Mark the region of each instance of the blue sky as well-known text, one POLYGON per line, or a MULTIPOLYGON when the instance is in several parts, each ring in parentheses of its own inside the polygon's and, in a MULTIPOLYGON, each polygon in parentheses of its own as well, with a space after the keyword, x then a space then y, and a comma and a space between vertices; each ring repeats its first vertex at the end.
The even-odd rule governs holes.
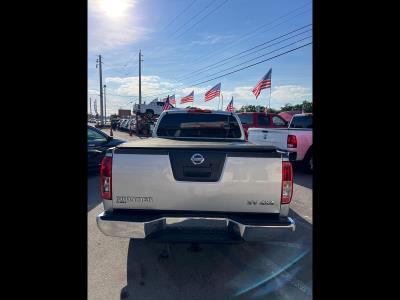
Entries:
POLYGON ((204 103, 204 92, 221 81, 225 107, 232 95, 236 109, 246 104, 267 105, 270 95, 270 90, 263 90, 257 101, 251 90, 268 70, 272 67, 272 87, 271 108, 279 108, 287 103, 295 104, 307 100, 312 100, 312 44, 300 49, 227 76, 197 85, 201 82, 306 44, 312 42, 312 2, 303 0, 106 0, 88 0, 88 97, 99 101, 99 78, 96 60, 100 53, 103 58, 103 81, 107 86, 107 115, 117 112, 118 108, 130 108, 133 102, 138 102, 138 53, 140 48, 143 54, 142 71, 142 91, 143 101, 150 101, 156 97, 162 98, 175 92, 177 100, 195 90, 195 106, 217 109, 218 99, 204 103), (246 52, 229 60, 216 64, 222 60, 275 38, 273 42, 246 52))

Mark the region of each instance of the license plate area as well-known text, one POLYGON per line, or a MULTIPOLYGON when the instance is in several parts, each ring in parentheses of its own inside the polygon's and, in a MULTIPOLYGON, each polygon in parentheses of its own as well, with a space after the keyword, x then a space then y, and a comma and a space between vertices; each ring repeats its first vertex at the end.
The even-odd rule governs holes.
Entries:
POLYGON ((206 182, 217 182, 221 176, 226 157, 226 152, 210 151, 201 151, 175 150, 169 152, 169 156, 172 170, 175 180, 179 181, 206 182), (192 157, 198 158, 199 156, 204 159, 199 163, 192 157))

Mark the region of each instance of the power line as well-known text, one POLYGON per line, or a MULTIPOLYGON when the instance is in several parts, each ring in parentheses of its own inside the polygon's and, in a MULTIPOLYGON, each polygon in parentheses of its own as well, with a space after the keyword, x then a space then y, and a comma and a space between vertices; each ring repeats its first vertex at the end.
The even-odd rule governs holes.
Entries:
MULTIPOLYGON (((204 78, 216 75, 218 74, 234 68, 250 62, 260 58, 278 51, 293 45, 297 43, 305 40, 309 38, 311 38, 311 36, 310 36, 303 38, 291 43, 274 50, 259 56, 246 61, 236 65, 222 70, 212 74, 205 77, 202 78, 204 78)), ((201 78, 197 79, 200 80, 201 78)))
MULTIPOLYGON (((211 0, 202 10, 190 18, 189 17, 189 21, 186 22, 182 25, 176 30, 170 34, 169 35, 170 40, 177 32, 184 28, 184 27, 195 19, 211 6, 214 2, 214 0, 211 0)), ((154 52, 158 50, 168 42, 164 41, 163 43, 148 53, 148 55, 150 55, 154 53, 154 52)))
MULTIPOLYGON (((129 65, 130 61, 136 53, 134 52, 133 52, 130 57, 126 64, 123 66, 124 69, 129 65)), ((135 61, 133 67, 134 68, 136 68, 138 65, 138 61, 135 61)))
MULTIPOLYGON (((127 95, 123 95, 113 94, 108 92, 107 95, 119 96, 120 97, 137 97, 139 96, 127 95)), ((99 96, 99 94, 92 93, 88 93, 88 95, 94 95, 99 96)))
MULTIPOLYGON (((269 22, 262 25, 255 29, 243 34, 243 38, 240 39, 225 47, 221 49, 217 49, 214 51, 202 57, 195 61, 194 62, 194 63, 198 62, 203 61, 207 58, 209 58, 212 54, 226 50, 228 50, 242 41, 247 39, 254 35, 255 33, 265 27, 274 23, 279 20, 284 18, 293 13, 309 5, 312 2, 309 2, 287 13, 276 18, 269 22)), ((289 19, 278 24, 270 28, 269 29, 269 30, 274 28, 289 21, 302 14, 309 11, 309 9, 307 9, 307 10, 301 13, 294 16, 289 19)))
MULTIPOLYGON (((304 47, 313 43, 311 42, 292 49, 269 58, 250 65, 244 67, 225 74, 215 77, 211 79, 207 80, 197 83, 189 85, 187 85, 191 87, 196 86, 216 79, 221 78, 226 76, 240 71, 254 66, 266 61, 268 61, 275 58, 294 51, 304 47)), ((231 67, 213 74, 212 74, 208 76, 213 76, 217 74, 244 64, 255 60, 282 49, 297 43, 300 41, 304 40, 311 37, 312 36, 308 36, 308 37, 301 39, 277 49, 242 63, 231 67)), ((165 92, 152 94, 144 95, 145 98, 155 97, 156 96, 160 96, 172 93, 172 90, 170 90, 165 92)), ((124 96, 127 97, 138 97, 136 96, 124 96)))
POLYGON ((218 10, 221 7, 226 4, 228 0, 226 0, 223 2, 217 7, 211 11, 197 22, 190 27, 182 33, 176 37, 176 39, 180 38, 182 36, 191 29, 202 21, 211 14, 218 10))
MULTIPOLYGON (((310 24, 287 33, 279 36, 275 38, 262 43, 231 56, 209 65, 205 67, 201 68, 189 73, 185 76, 178 77, 177 79, 180 80, 184 80, 190 78, 199 74, 199 73, 203 73, 208 70, 216 68, 222 65, 226 64, 227 63, 223 63, 242 54, 250 51, 264 45, 281 38, 305 28, 309 26, 311 26, 311 24, 310 24), (193 74, 195 75, 190 75, 193 74), (191 76, 186 76, 189 75, 191 76)), ((252 52, 248 54, 247 55, 249 55, 257 52, 279 43, 305 33, 306 32, 310 31, 311 29, 300 33, 300 34, 295 35, 283 40, 276 43, 252 52)), ((241 57, 247 56, 245 55, 240 57, 236 59, 238 59, 243 58, 241 57)))
POLYGON ((222 62, 229 60, 241 54, 245 53, 263 45, 267 44, 273 41, 293 33, 300 30, 304 28, 312 25, 313 24, 309 24, 304 26, 287 33, 270 40, 267 41, 245 50, 238 53, 227 58, 226 58, 214 63, 191 72, 177 78, 179 79, 184 78, 189 75, 194 73, 198 73, 198 72, 221 63, 222 62))
POLYGON ((160 31, 163 31, 170 25, 178 19, 178 17, 179 17, 194 4, 197 0, 192 1, 185 9, 184 9, 176 16, 160 31))
POLYGON ((171 94, 172 96, 173 92, 172 90, 168 90, 168 91, 160 93, 150 94, 146 95, 147 98, 151 98, 157 96, 161 96, 169 94, 171 94))
POLYGON ((244 67, 225 74, 221 75, 217 77, 197 83, 190 85, 190 87, 196 86, 201 84, 215 80, 240 71, 254 66, 259 64, 273 59, 277 57, 281 56, 299 49, 309 45, 313 43, 311 42, 309 43, 308 43, 292 49, 269 58, 250 65, 244 67))
POLYGON ((202 10, 190 18, 189 21, 186 22, 182 25, 169 36, 171 37, 184 27, 195 19, 211 6, 214 2, 214 0, 211 0, 202 10))

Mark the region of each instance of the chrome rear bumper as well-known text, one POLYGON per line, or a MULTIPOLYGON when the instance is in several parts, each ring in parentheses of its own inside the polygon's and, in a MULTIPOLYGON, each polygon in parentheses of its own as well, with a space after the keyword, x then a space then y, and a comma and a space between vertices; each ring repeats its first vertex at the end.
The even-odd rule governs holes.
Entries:
POLYGON ((144 216, 140 214, 115 214, 108 212, 104 212, 97 216, 97 224, 100 230, 106 235, 110 236, 140 239, 148 239, 166 242, 212 242, 267 241, 281 235, 295 230, 295 224, 292 218, 288 217, 272 219, 267 220, 258 218, 254 219, 250 217, 240 218, 234 216, 230 217, 186 216, 144 216))

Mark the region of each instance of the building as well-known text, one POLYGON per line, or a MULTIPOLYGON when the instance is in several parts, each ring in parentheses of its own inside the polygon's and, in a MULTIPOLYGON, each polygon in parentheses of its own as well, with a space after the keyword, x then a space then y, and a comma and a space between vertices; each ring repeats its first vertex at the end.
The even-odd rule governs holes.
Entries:
POLYGON ((119 109, 118 112, 118 116, 121 118, 127 118, 131 116, 131 110, 121 109, 119 109))

